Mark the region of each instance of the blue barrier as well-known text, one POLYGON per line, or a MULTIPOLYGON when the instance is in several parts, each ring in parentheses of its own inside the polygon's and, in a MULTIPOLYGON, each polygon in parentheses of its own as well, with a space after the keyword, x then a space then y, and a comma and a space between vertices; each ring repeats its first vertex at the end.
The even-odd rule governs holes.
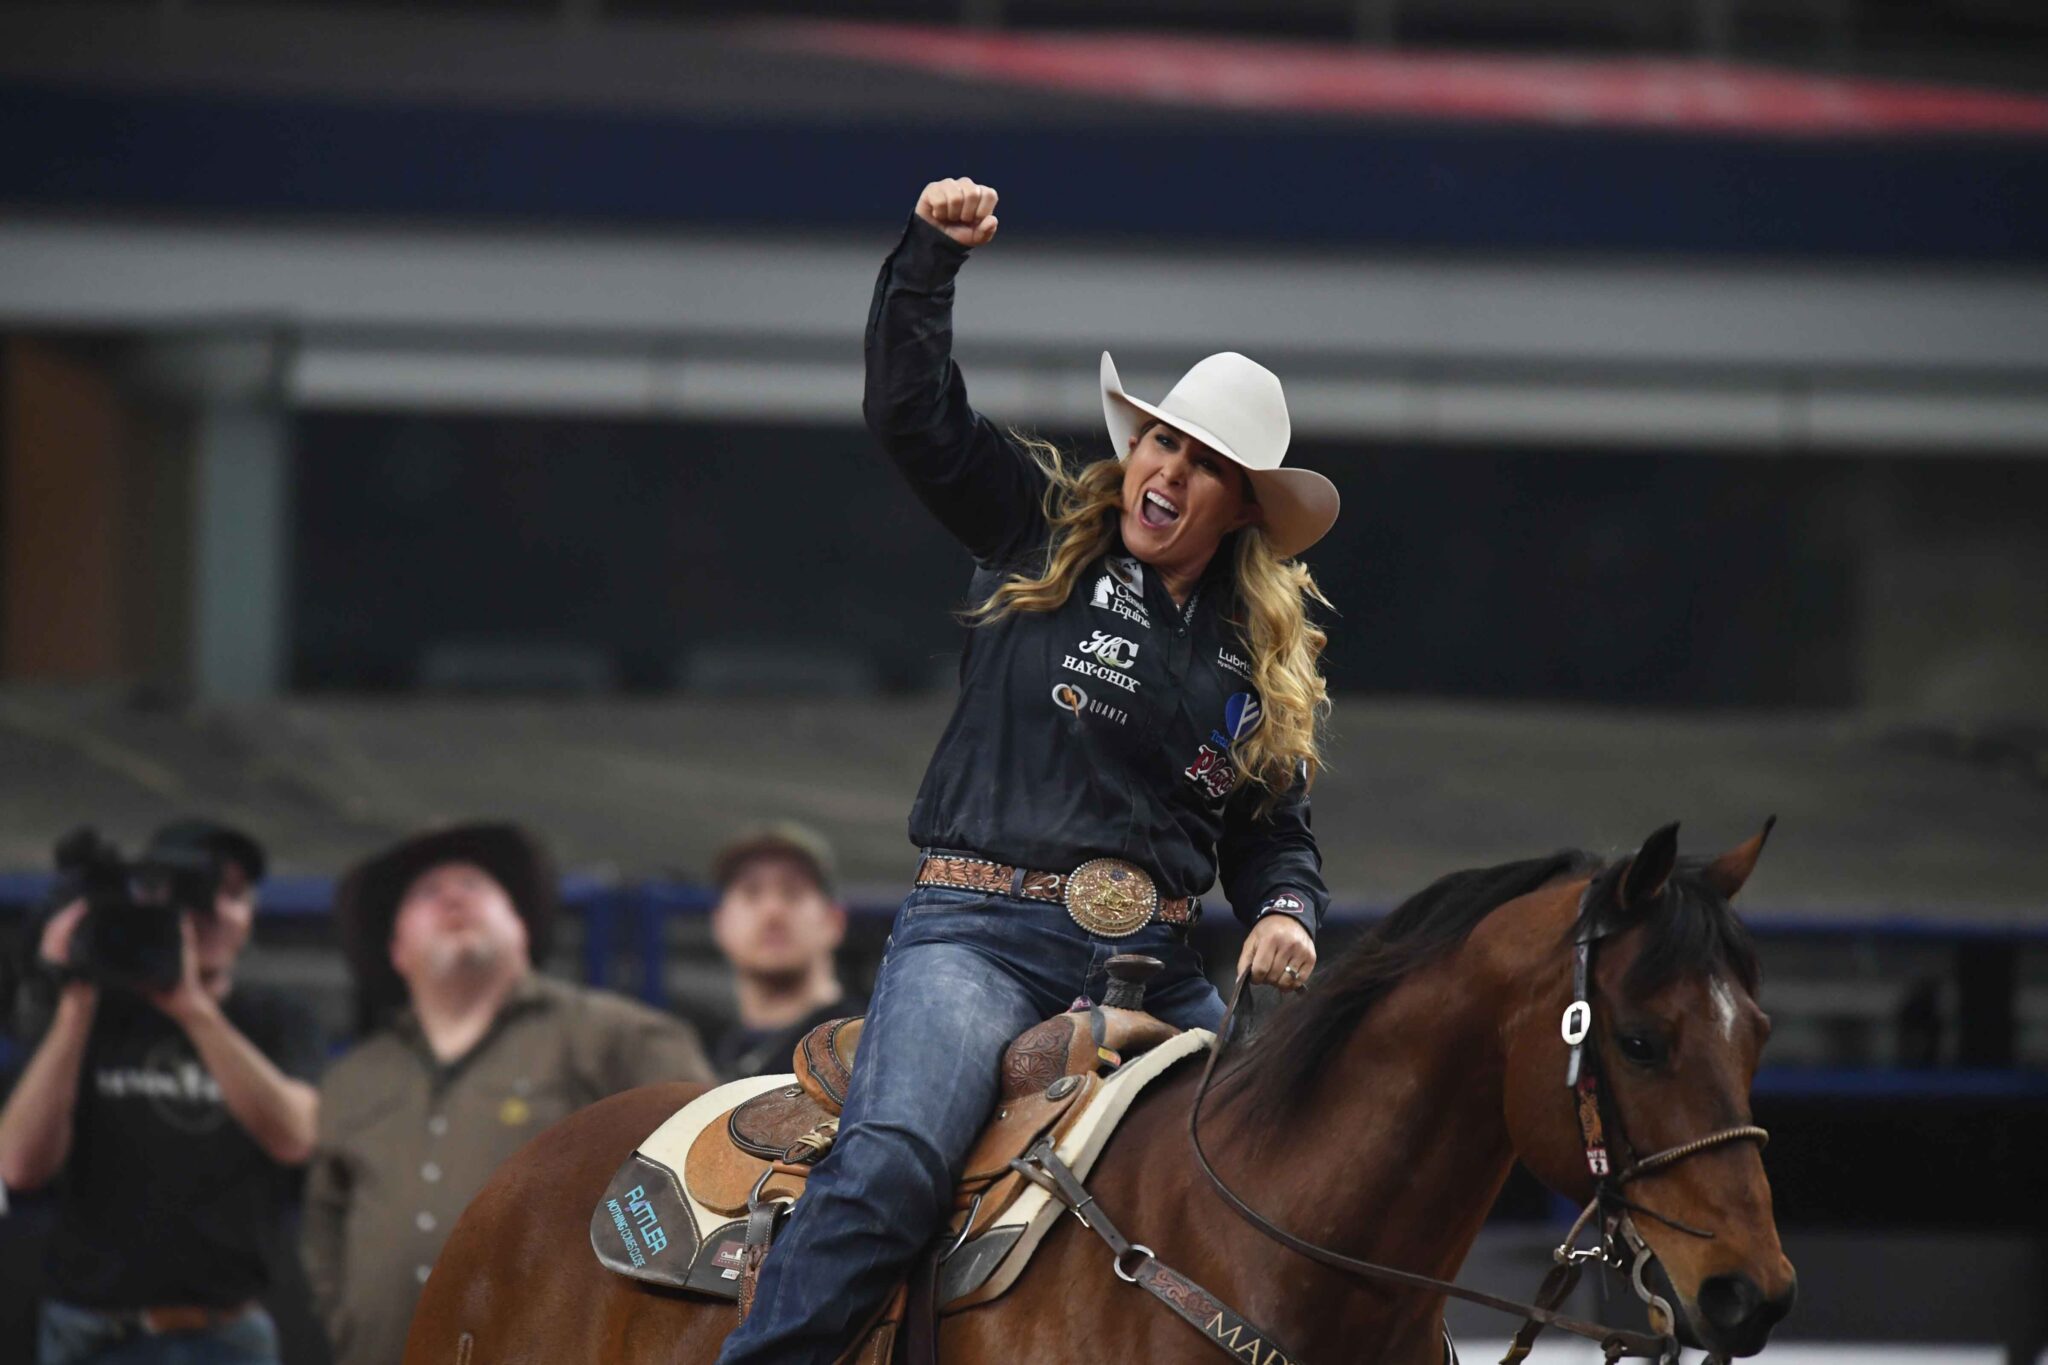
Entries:
MULTIPOLYGON (((664 974, 669 920, 708 914, 716 902, 715 889, 705 884, 672 882, 609 883, 587 876, 568 876, 559 883, 562 904, 581 924, 580 969, 586 982, 631 991, 650 1003, 666 1007, 671 1002, 664 974)), ((1908 1069, 1778 1067, 1764 1067, 1754 1083, 1757 1095, 1828 1099, 1929 1101, 1979 1099, 2025 1101, 2048 1099, 2048 1073, 1991 1066, 1908 1069)), ((1902 942, 1953 946, 1966 953, 1988 945, 2048 944, 2048 914, 2026 924, 1943 920, 1924 910, 1902 909, 1841 919, 1747 907, 1746 922, 1762 941, 1902 942)), ((336 882, 320 876, 277 876, 264 884, 263 914, 314 927, 330 917, 336 882)), ((54 879, 43 872, 0 872, 0 913, 30 911, 46 902, 54 879)), ((1332 906, 1331 922, 1362 928, 1385 916, 1391 906, 1349 900, 1332 906)), ((848 913, 876 928, 893 916, 898 901, 870 893, 851 900, 848 913)), ((21 1060, 16 1049, 0 1038, 0 1073, 21 1060)))
POLYGON ((666 1002, 667 992, 662 973, 662 964, 665 956, 664 927, 668 917, 675 913, 707 914, 716 901, 715 889, 701 884, 645 883, 640 885, 632 896, 635 941, 640 963, 640 994, 643 999, 658 1003, 666 1002))
MULTIPOLYGON (((2048 905, 2025 922, 1948 919, 1926 907, 1889 907, 1840 918, 1745 905, 1742 918, 1754 936, 1762 940, 1852 938, 1895 941, 2048 943, 2048 905)), ((562 878, 559 892, 563 906, 583 916, 587 934, 599 933, 614 947, 620 921, 629 921, 637 950, 660 947, 662 921, 672 914, 707 914, 716 902, 715 889, 706 884, 659 881, 612 883, 579 874, 562 878)), ((331 913, 336 882, 330 877, 278 875, 264 882, 262 908, 264 915, 318 918, 331 913)), ((32 907, 46 900, 54 880, 47 872, 0 872, 0 910, 32 907)), ((1349 925, 1370 925, 1392 911, 1391 904, 1342 899, 1332 904, 1329 921, 1349 925)), ((871 893, 850 897, 845 907, 855 919, 884 920, 894 917, 900 901, 871 893)))
POLYGON ((1751 1090, 1757 1096, 1782 1096, 1810 1099, 1877 1100, 2048 1099, 2048 1072, 2019 1069, 1958 1067, 1948 1068, 1853 1068, 1766 1066, 1759 1069, 1751 1090))

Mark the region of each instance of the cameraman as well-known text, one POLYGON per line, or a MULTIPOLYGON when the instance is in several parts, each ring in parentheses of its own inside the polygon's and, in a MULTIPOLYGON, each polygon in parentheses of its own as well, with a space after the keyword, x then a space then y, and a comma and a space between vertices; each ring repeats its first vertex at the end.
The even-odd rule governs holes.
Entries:
MULTIPOLYGON (((0 1183, 13 1190, 36 1189, 61 1174, 38 1336, 40 1365, 72 1365, 93 1360, 275 1362, 277 1330, 257 1299, 268 1290, 295 1167, 308 1160, 316 1132, 319 1043, 310 1015, 286 997, 234 984, 233 968, 250 935, 265 859, 261 846, 242 832, 204 821, 184 821, 159 830, 142 862, 205 867, 198 889, 186 888, 174 899, 181 964, 167 990, 99 983, 106 975, 73 951, 89 902, 82 896, 56 912, 44 928, 39 951, 45 967, 67 974, 53 1021, 0 1115, 0 1183)), ((110 942, 140 910, 94 900, 94 943, 110 942)))

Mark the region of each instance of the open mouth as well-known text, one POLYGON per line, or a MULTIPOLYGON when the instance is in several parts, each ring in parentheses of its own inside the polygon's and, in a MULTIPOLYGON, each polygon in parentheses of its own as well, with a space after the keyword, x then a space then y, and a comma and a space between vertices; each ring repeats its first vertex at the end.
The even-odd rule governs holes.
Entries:
POLYGON ((1141 502, 1141 520, 1147 527, 1162 528, 1170 526, 1180 519, 1181 509, 1157 491, 1148 489, 1141 502))

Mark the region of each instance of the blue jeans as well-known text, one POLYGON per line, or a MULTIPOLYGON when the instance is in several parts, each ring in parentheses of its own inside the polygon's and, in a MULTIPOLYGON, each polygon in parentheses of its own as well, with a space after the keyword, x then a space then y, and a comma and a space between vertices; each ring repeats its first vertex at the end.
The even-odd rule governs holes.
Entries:
POLYGON ((1002 1051, 1022 1030, 1068 1009, 1078 995, 1100 1001, 1106 987, 1105 963, 1117 953, 1140 951, 1166 963, 1147 991, 1147 1010, 1177 1027, 1215 1027, 1223 1004, 1179 930, 1156 922, 1122 940, 1102 939, 1077 926, 1061 905, 933 888, 914 891, 899 911, 871 1000, 836 1143, 812 1175, 763 1268, 750 1316, 726 1341, 719 1364, 828 1365, 846 1349, 944 1223, 964 1158, 994 1108, 1002 1051))
POLYGON ((277 1330, 269 1314, 258 1306, 230 1322, 199 1332, 151 1335, 128 1326, 119 1317, 47 1299, 41 1304, 37 1365, 171 1365, 278 1365, 279 1350, 277 1330))

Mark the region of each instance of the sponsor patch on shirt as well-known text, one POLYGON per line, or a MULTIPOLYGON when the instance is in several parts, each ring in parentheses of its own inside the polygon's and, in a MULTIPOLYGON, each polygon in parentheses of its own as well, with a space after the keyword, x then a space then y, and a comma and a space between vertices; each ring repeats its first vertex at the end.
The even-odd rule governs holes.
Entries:
POLYGON ((1229 753, 1229 742, 1220 731, 1212 731, 1207 742, 1202 744, 1195 758, 1184 771, 1184 776, 1210 801, 1220 801, 1228 797, 1237 782, 1237 771, 1229 753))
POLYGON ((1054 685, 1051 696, 1057 706, 1076 715, 1099 715, 1119 725, 1127 724, 1128 711, 1091 699, 1083 689, 1072 683, 1061 682, 1054 685))
POLYGON ((1139 684, 1135 677, 1121 670, 1077 657, 1072 654, 1065 654, 1061 665, 1066 669, 1084 676, 1104 682, 1130 693, 1135 693, 1139 684))
POLYGON ((1220 666, 1233 673, 1247 682, 1251 681, 1252 675, 1250 662, 1226 647, 1220 647, 1218 653, 1218 662, 1220 666))
POLYGON ((1103 571, 1096 579, 1090 597, 1091 606, 1105 610, 1143 629, 1150 629, 1149 611, 1143 599, 1143 565, 1133 557, 1112 556, 1104 561, 1103 571))
POLYGON ((1257 728, 1262 718, 1262 712, 1257 694, 1249 692, 1239 692, 1228 698, 1225 710, 1225 728, 1233 744, 1244 739, 1257 728))
POLYGON ((1283 892, 1271 896, 1261 905, 1259 913, 1275 912, 1293 915, 1304 915, 1308 913, 1308 906, 1298 895, 1283 892))
POLYGON ((1077 647, 1080 652, 1097 658, 1100 662, 1121 668, 1128 669, 1134 666, 1139 649, 1136 643, 1124 637, 1112 635, 1104 631, 1093 631, 1089 640, 1080 643, 1077 647))
POLYGON ((1079 642, 1076 647, 1078 654, 1064 654, 1062 667, 1089 677, 1104 681, 1129 693, 1137 690, 1137 681, 1129 672, 1135 664, 1140 646, 1127 638, 1104 631, 1093 631, 1089 639, 1079 642))

